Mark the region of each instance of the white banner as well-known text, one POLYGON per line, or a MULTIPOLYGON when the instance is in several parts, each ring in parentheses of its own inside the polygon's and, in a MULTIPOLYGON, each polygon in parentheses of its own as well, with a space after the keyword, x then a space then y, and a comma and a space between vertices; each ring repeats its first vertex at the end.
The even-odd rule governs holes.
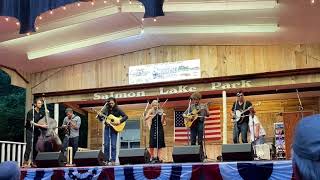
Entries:
POLYGON ((138 84, 169 81, 182 80, 200 78, 201 78, 200 59, 194 59, 196 60, 191 60, 172 62, 163 63, 155 64, 151 64, 136 66, 130 66, 129 69, 129 84, 138 84))

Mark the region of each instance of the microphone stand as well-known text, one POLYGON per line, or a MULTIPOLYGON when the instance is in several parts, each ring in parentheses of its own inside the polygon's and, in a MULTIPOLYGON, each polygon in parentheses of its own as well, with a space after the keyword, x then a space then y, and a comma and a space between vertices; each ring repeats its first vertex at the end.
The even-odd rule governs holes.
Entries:
POLYGON ((160 162, 159 155, 159 127, 160 123, 162 126, 162 122, 163 112, 162 113, 158 110, 161 110, 163 106, 168 100, 168 99, 165 101, 161 107, 160 109, 159 97, 157 97, 157 101, 158 103, 155 114, 156 118, 156 136, 157 150, 156 161, 159 162, 160 162), (159 121, 159 117, 160 115, 160 119, 159 121))
POLYGON ((253 125, 253 132, 250 133, 253 133, 253 138, 254 136, 252 144, 253 148, 253 158, 258 158, 256 152, 256 145, 255 130, 255 125, 254 116, 256 115, 252 115, 251 112, 249 116, 251 116, 253 125))
MULTIPOLYGON (((33 160, 34 156, 33 158, 34 144, 34 123, 33 125, 34 121, 35 107, 34 108, 35 104, 32 104, 32 123, 30 123, 32 127, 32 131, 31 144, 31 165, 33 162, 33 160)), ((30 160, 30 155, 29 158, 30 160)))
POLYGON ((233 121, 234 127, 234 131, 236 131, 237 137, 237 143, 239 143, 240 142, 238 132, 238 122, 235 120, 239 117, 236 116, 236 108, 238 105, 238 100, 236 100, 235 103, 234 109, 233 110, 234 114, 233 121))
MULTIPOLYGON (((96 119, 99 120, 101 122, 99 118, 99 114, 101 114, 102 110, 105 109, 106 106, 108 105, 109 101, 106 101, 106 102, 102 108, 100 110, 98 114, 97 112, 96 119)), ((104 138, 102 138, 102 147, 101 147, 103 151, 104 149, 104 138)), ((106 153, 110 154, 110 149, 108 150, 109 152, 104 152, 106 155, 106 153)), ((102 135, 103 137, 104 135, 104 130, 102 135)), ((98 129, 98 135, 99 133, 99 127, 98 129)), ((105 123, 103 123, 104 125, 105 127, 105 123)), ((108 161, 110 160, 106 160, 104 161, 108 161)), ((98 125, 97 126, 98 128, 98 125)))
MULTIPOLYGON (((205 131, 205 121, 204 119, 203 126, 203 139, 202 143, 203 149, 202 147, 203 151, 203 161, 204 163, 207 159, 206 149, 206 145, 205 140, 206 142, 205 131)), ((209 108, 207 106, 204 108, 209 108)), ((209 112, 208 112, 209 114, 211 113, 209 112)))
POLYGON ((144 128, 143 128, 145 132, 144 136, 145 142, 145 160, 146 162, 150 161, 150 156, 149 158, 148 154, 150 155, 149 151, 148 153, 147 144, 147 135, 146 137, 147 131, 147 123, 145 118, 147 109, 149 105, 149 101, 147 101, 147 103, 145 107, 144 111, 141 117, 143 118, 143 122, 144 122, 143 124, 144 128))
POLYGON ((297 96, 299 101, 299 111, 301 115, 301 119, 304 118, 303 112, 304 108, 303 109, 302 103, 300 98, 298 89, 296 89, 297 96))
POLYGON ((110 101, 106 101, 106 102, 102 108, 101 108, 99 112, 96 116, 97 119, 100 113, 101 113, 104 108, 105 110, 105 108, 109 102, 110 101))
MULTIPOLYGON (((191 132, 190 128, 186 128, 188 129, 187 133, 188 131, 188 136, 187 134, 188 140, 188 146, 192 145, 191 144, 190 139, 190 134, 191 134, 190 130, 191 132)), ((193 100, 189 99, 188 112, 189 114, 191 111, 191 101, 193 100)))

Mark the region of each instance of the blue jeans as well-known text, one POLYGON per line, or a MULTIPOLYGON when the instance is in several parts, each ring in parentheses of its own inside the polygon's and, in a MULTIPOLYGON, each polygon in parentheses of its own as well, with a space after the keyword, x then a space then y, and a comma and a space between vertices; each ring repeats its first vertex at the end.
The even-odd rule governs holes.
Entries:
POLYGON ((239 136, 241 132, 242 142, 243 143, 248 143, 247 137, 248 127, 248 123, 244 122, 240 124, 235 123, 234 125, 233 134, 233 140, 234 144, 239 143, 239 136))
POLYGON ((111 161, 115 162, 116 158, 116 146, 118 133, 117 132, 113 130, 113 128, 109 126, 105 126, 104 137, 104 150, 105 160, 107 161, 111 161), (110 157, 110 140, 111 142, 111 160, 110 157))
POLYGON ((203 139, 204 127, 204 122, 202 122, 199 121, 190 129, 191 133, 191 145, 196 145, 197 137, 198 139, 198 145, 202 146, 203 145, 202 143, 203 139))
POLYGON ((79 136, 78 137, 70 138, 68 137, 70 136, 65 136, 63 140, 63 143, 62 152, 65 153, 69 145, 72 147, 73 153, 73 158, 74 158, 76 151, 77 153, 78 148, 79 136))

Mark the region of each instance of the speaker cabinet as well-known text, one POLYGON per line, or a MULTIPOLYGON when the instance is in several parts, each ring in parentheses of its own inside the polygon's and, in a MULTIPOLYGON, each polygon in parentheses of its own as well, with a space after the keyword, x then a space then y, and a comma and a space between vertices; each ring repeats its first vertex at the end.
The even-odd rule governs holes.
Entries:
POLYGON ((77 166, 103 166, 105 161, 104 154, 101 150, 92 150, 88 151, 77 151, 74 158, 74 162, 76 165, 77 166))
POLYGON ((59 152, 39 152, 37 155, 35 160, 36 162, 37 167, 43 168, 54 167, 61 167, 65 166, 65 164, 67 160, 63 153, 59 152))
POLYGON ((173 156, 173 161, 177 163, 188 162, 202 162, 202 150, 201 146, 197 145, 198 146, 186 146, 174 147, 173 149, 172 158, 173 156))
POLYGON ((226 144, 222 145, 222 160, 225 161, 249 161, 253 160, 253 152, 252 145, 249 143, 246 143, 242 144, 226 144))
POLYGON ((121 165, 126 164, 143 164, 148 162, 150 158, 150 156, 148 150, 144 148, 134 148, 130 149, 120 149, 119 154, 119 160, 121 165))

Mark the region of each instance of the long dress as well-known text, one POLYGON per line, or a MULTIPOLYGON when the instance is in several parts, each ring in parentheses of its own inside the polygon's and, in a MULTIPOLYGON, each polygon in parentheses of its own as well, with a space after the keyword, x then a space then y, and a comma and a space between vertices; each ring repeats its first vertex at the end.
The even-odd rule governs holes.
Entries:
POLYGON ((155 117, 153 117, 151 125, 150 132, 149 147, 152 148, 164 148, 165 146, 164 133, 163 126, 161 120, 162 115, 157 114, 155 117), (157 143, 158 141, 158 145, 157 147, 157 143))

